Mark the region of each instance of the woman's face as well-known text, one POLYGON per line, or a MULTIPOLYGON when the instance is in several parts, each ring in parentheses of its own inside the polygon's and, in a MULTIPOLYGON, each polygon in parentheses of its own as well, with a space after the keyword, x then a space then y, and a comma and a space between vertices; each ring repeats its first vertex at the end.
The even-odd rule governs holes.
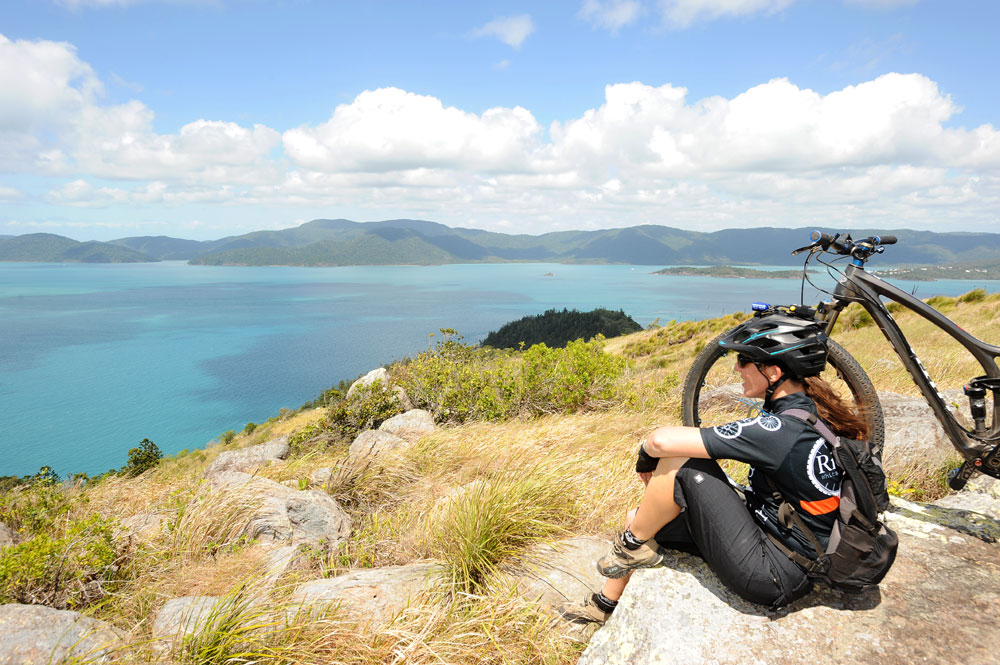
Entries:
MULTIPOLYGON (((745 397, 756 399, 764 397, 766 390, 769 385, 768 379, 753 362, 747 362, 743 363, 742 359, 739 355, 735 364, 734 369, 740 376, 742 380, 743 393, 745 397)), ((774 374, 781 374, 775 366, 762 365, 764 371, 774 374)))

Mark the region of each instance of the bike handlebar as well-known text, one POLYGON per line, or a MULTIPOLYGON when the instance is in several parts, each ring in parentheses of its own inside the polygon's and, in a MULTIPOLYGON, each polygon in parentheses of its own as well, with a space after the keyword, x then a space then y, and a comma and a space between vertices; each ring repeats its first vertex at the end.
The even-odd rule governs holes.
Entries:
POLYGON ((873 236, 855 241, 847 234, 836 234, 832 235, 815 229, 810 234, 811 245, 792 251, 793 255, 806 250, 813 250, 832 251, 837 254, 844 255, 850 255, 863 261, 867 259, 872 253, 878 253, 882 251, 881 246, 894 244, 898 241, 895 235, 873 236))

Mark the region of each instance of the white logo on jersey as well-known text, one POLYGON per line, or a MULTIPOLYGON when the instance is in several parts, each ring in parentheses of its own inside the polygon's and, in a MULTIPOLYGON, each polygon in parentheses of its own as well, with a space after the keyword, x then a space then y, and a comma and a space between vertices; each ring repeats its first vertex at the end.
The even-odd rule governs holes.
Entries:
POLYGON ((829 496, 840 496, 840 487, 838 481, 841 476, 829 446, 824 438, 818 438, 811 450, 807 464, 807 474, 814 487, 821 492, 829 496))
POLYGON ((757 424, 767 431, 773 432, 779 430, 781 427, 781 422, 779 418, 773 415, 767 414, 769 415, 762 415, 757 418, 757 424))

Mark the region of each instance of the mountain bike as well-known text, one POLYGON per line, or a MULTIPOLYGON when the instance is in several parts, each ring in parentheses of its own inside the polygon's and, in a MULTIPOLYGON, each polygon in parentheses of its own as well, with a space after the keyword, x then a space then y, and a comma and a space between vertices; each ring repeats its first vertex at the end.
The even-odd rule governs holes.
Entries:
MULTIPOLYGON (((806 281, 830 297, 814 307, 797 305, 775 306, 765 303, 753 303, 754 316, 777 312, 823 323, 826 334, 831 335, 840 313, 850 304, 857 303, 869 314, 898 356, 955 448, 965 460, 961 466, 949 473, 948 484, 955 490, 961 489, 976 471, 1000 479, 1000 367, 997 363, 1000 347, 975 338, 934 308, 866 270, 865 265, 873 255, 884 253, 886 246, 897 243, 895 236, 874 236, 854 241, 849 234, 831 234, 815 231, 810 236, 811 244, 793 251, 793 255, 808 252, 803 267, 803 297, 806 281), (972 379, 962 387, 969 401, 972 426, 967 427, 958 421, 884 303, 884 298, 908 308, 956 340, 982 366, 983 374, 972 379), (825 266, 838 281, 832 292, 816 286, 809 277, 808 266, 813 259, 825 266), (833 264, 841 260, 850 261, 843 269, 833 264)), ((690 426, 719 423, 760 412, 760 406, 743 398, 739 384, 734 382, 732 361, 725 359, 726 350, 717 343, 729 330, 708 344, 697 356, 685 380, 682 401, 683 424, 690 426)), ((843 398, 852 400, 868 423, 873 448, 880 452, 884 439, 884 421, 877 394, 868 376, 854 358, 832 338, 829 345, 828 370, 822 375, 843 398)))

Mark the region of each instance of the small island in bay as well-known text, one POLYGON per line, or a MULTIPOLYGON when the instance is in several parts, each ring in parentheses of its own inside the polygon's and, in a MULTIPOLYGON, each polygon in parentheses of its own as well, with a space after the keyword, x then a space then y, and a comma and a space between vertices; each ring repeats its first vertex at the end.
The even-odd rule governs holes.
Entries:
POLYGON ((721 266, 697 267, 682 266, 665 268, 651 273, 658 275, 693 276, 706 276, 722 278, 750 278, 781 279, 802 278, 802 269, 769 271, 723 265, 721 266))

